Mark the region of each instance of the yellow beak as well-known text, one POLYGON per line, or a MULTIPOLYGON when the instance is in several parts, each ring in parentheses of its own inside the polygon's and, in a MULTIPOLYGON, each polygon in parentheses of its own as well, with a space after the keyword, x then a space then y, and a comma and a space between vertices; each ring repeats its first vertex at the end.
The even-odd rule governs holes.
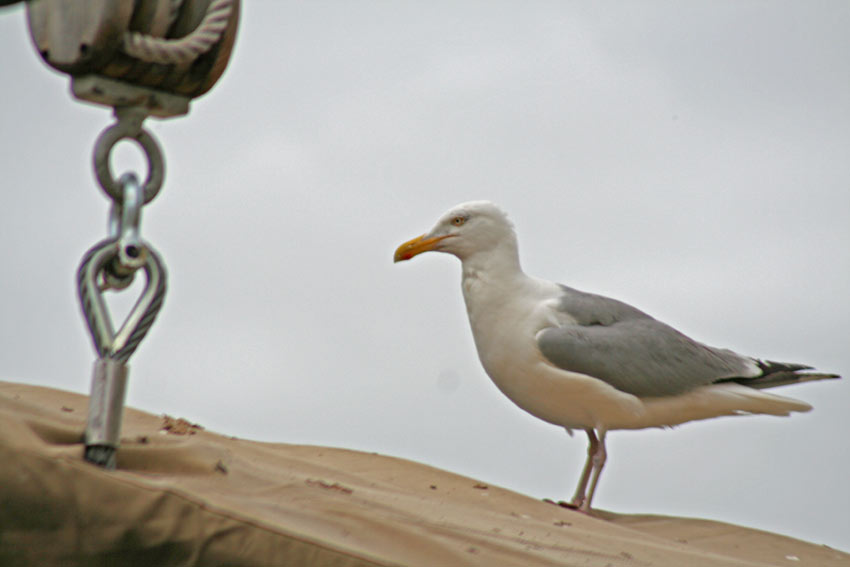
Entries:
POLYGON ((437 243, 452 235, 444 235, 430 238, 426 238, 426 235, 421 235, 402 244, 396 249, 394 256, 394 262, 398 262, 408 260, 417 255, 434 249, 437 243))

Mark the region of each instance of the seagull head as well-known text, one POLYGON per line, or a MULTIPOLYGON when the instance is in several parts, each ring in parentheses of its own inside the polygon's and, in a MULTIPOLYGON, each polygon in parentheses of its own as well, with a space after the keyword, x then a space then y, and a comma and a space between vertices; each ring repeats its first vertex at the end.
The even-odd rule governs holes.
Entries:
POLYGON ((473 201, 458 205, 442 215, 433 228, 427 233, 407 241, 398 247, 394 255, 394 262, 408 260, 419 254, 429 251, 435 251, 453 254, 463 261, 474 254, 489 251, 507 246, 516 250, 516 238, 512 224, 505 213, 496 205, 488 201, 473 201))

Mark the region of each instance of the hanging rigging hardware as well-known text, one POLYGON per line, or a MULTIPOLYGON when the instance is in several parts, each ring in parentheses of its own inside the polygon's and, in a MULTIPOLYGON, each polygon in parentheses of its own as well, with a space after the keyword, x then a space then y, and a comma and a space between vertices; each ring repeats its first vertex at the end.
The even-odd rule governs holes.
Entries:
POLYGON ((77 273, 77 285, 81 307, 98 357, 93 369, 88 420, 84 437, 84 459, 110 470, 116 467, 126 387, 129 370, 128 361, 149 330, 162 306, 166 291, 166 272, 162 261, 156 251, 141 238, 141 209, 157 196, 164 180, 165 168, 162 153, 156 140, 143 126, 148 110, 138 107, 115 107, 117 121, 102 132, 95 144, 93 164, 98 183, 112 202, 109 215, 107 238, 93 246, 84 256, 77 273), (126 173, 116 180, 110 168, 110 155, 116 144, 125 138, 139 143, 147 162, 148 170, 143 185, 134 173, 126 173), (115 331, 104 297, 107 290, 121 291, 131 285, 138 270, 144 270, 146 277, 145 287, 121 326, 115 331))
POLYGON ((129 359, 147 333, 162 306, 166 290, 166 271, 158 254, 141 236, 141 209, 158 195, 164 181, 165 167, 162 153, 156 140, 142 125, 147 117, 167 118, 187 115, 191 100, 206 93, 220 78, 230 58, 238 25, 240 0, 32 0, 27 3, 28 23, 35 47, 47 65, 71 76, 71 90, 76 99, 113 108, 117 120, 97 138, 93 161, 97 182, 112 202, 106 239, 93 246, 84 256, 77 274, 78 297, 98 357, 94 365, 88 422, 85 434, 85 459, 109 469, 116 466, 129 359), (143 182, 131 172, 116 179, 110 167, 110 153, 120 140, 132 140, 141 147, 149 167, 143 182), (116 332, 103 295, 108 292, 128 289, 140 269, 147 277, 142 293, 116 332))

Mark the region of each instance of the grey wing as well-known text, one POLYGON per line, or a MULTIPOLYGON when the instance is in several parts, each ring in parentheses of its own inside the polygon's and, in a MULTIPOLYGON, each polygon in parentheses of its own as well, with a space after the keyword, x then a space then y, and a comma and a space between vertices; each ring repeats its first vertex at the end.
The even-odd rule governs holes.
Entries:
POLYGON ((757 361, 728 350, 709 347, 693 340, 669 326, 624 303, 608 298, 563 287, 564 294, 560 308, 571 315, 577 323, 544 329, 537 336, 538 345, 545 358, 560 368, 593 376, 622 391, 641 397, 678 395, 698 387, 724 379, 753 377, 761 374, 757 361))

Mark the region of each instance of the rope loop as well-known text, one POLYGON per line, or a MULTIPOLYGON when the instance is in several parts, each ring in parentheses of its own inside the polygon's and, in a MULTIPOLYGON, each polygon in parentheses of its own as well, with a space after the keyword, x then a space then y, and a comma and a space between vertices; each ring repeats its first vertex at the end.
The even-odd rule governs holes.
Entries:
POLYGON ((232 11, 233 0, 212 0, 204 17, 196 29, 182 38, 170 39, 155 37, 132 31, 126 32, 123 38, 122 48, 125 53, 146 63, 173 64, 185 64, 193 62, 201 55, 209 51, 220 39, 229 22, 232 11))

